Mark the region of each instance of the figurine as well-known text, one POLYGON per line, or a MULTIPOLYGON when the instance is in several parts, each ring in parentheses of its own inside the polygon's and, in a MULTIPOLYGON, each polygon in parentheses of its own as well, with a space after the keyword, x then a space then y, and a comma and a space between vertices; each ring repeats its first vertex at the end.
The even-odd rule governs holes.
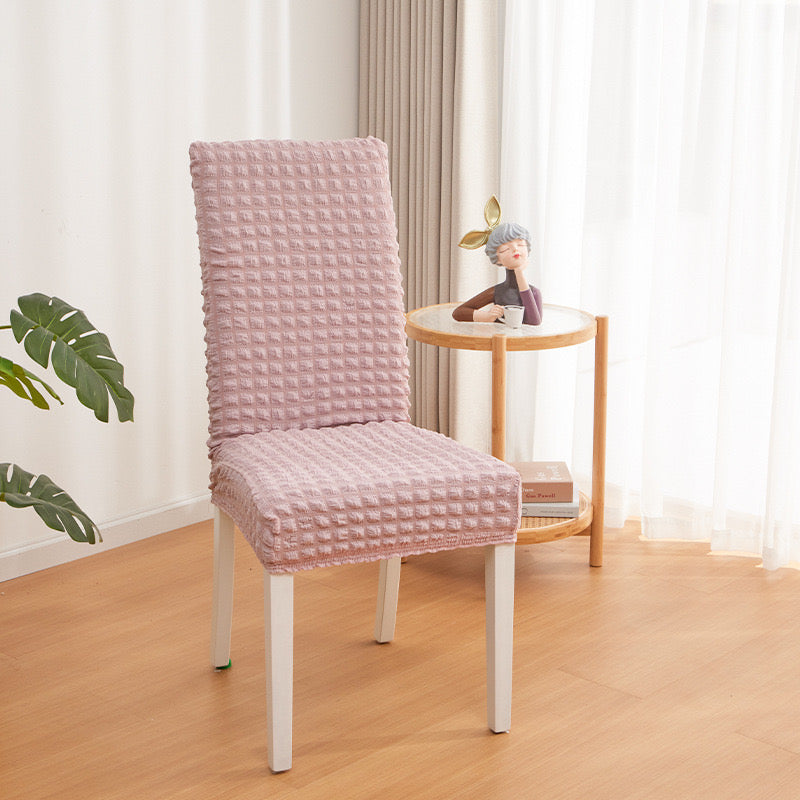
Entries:
POLYGON ((485 244, 485 251, 491 262, 506 269, 505 280, 485 290, 457 307, 453 312, 453 318, 459 321, 494 322, 502 319, 506 305, 520 305, 524 307, 523 324, 540 325, 542 320, 542 301, 540 291, 535 287, 530 287, 524 273, 527 264, 531 246, 531 238, 527 229, 516 223, 500 223, 500 206, 494 194, 487 203, 483 213, 489 229, 482 231, 470 231, 459 241, 459 246, 469 249, 476 249, 485 244))

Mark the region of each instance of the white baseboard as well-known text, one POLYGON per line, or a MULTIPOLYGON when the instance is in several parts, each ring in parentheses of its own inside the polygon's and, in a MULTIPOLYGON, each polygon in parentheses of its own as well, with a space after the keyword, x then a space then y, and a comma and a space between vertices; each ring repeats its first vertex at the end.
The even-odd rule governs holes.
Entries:
POLYGON ((103 541, 93 545, 74 542, 66 536, 54 533, 53 537, 0 554, 0 582, 92 555, 146 538, 210 519, 213 515, 209 492, 205 494, 104 523, 99 525, 103 541))

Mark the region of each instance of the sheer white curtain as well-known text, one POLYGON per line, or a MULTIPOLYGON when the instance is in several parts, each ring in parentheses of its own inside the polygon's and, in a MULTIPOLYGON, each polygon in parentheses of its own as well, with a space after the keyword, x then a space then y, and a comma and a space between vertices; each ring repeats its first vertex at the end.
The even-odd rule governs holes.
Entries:
MULTIPOLYGON (((800 4, 789 0, 681 0, 663 4, 614 0, 506 0, 500 193, 505 219, 528 223, 534 238, 532 277, 548 302, 575 305, 610 317, 607 523, 620 524, 629 515, 641 514, 647 537, 710 539, 712 549, 757 554, 771 569, 800 559, 800 140, 800 4)), ((588 470, 591 353, 577 349, 572 361, 549 354, 519 360, 513 367, 509 417, 520 420, 508 450, 514 458, 569 456, 580 478, 588 470)))

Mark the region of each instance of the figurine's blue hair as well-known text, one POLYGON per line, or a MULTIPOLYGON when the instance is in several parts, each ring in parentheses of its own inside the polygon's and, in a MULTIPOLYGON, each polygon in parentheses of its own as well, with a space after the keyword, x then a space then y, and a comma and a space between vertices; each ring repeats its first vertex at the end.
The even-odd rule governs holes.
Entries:
POLYGON ((531 237, 529 231, 523 226, 517 223, 500 223, 490 233, 485 249, 486 254, 492 263, 498 264, 497 250, 500 245, 515 239, 522 239, 526 241, 529 253, 531 249, 531 237))

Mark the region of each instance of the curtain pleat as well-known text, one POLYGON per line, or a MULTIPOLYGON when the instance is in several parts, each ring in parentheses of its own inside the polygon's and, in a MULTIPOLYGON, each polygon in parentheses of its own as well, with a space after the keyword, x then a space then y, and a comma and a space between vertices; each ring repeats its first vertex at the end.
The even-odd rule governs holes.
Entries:
MULTIPOLYGON (((800 264, 798 195, 800 144, 800 6, 784 0, 732 0, 728 2, 615 3, 604 0, 506 0, 502 191, 510 212, 529 222, 534 241, 533 277, 547 302, 578 306, 609 316, 609 346, 606 525, 621 525, 628 516, 640 516, 646 537, 710 540, 711 550, 760 554, 767 568, 800 561, 800 358, 800 264)), ((516 458, 571 457, 573 471, 588 484, 590 457, 591 348, 578 349, 578 368, 565 372, 545 353, 540 354, 536 381, 509 382, 510 418, 535 421, 514 444, 525 446, 516 458)))
MULTIPOLYGON (((381 137, 389 147, 390 167, 407 309, 464 298, 456 275, 460 269, 457 242, 467 229, 479 225, 485 200, 497 190, 496 126, 500 107, 462 103, 461 88, 466 85, 496 84, 496 38, 484 32, 493 31, 497 4, 467 0, 386 0, 361 0, 361 55, 359 135, 381 137), (470 133, 470 147, 474 148, 477 134, 488 129, 491 135, 477 145, 482 155, 476 168, 461 173, 469 179, 459 183, 459 161, 466 133, 470 133), (466 55, 460 48, 469 40, 476 49, 466 55), (475 32, 465 36, 464 26, 475 27, 475 32)), ((454 377, 462 355, 410 341, 412 413, 415 424, 453 435, 460 428, 476 438, 477 447, 488 448, 489 414, 483 397, 488 395, 488 373, 464 385, 463 391, 480 394, 480 401, 466 406, 477 411, 471 424, 465 416, 455 419, 454 406, 463 389, 454 377)))

